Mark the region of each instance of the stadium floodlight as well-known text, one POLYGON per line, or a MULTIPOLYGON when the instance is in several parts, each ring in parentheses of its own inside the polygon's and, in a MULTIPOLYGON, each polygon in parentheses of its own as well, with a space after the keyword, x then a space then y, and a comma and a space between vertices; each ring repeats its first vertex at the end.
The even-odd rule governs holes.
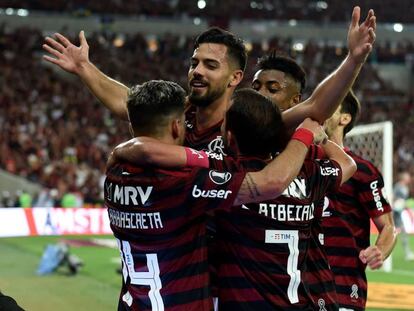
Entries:
POLYGON ((404 28, 402 24, 400 23, 397 23, 393 24, 393 30, 396 32, 402 32, 404 28))
POLYGON ((319 10, 325 10, 329 7, 328 6, 327 2, 323 1, 318 1, 316 4, 316 8, 319 10))
POLYGON ((23 17, 27 17, 29 15, 29 11, 25 9, 18 9, 17 11, 17 15, 23 17))
POLYGON ((13 15, 14 13, 14 9, 12 8, 7 8, 5 11, 6 15, 13 15))
POLYGON ((200 9, 204 9, 206 6, 206 1, 204 0, 199 0, 197 4, 198 8, 200 9))
POLYGON ((297 20, 293 19, 290 19, 288 23, 289 25, 289 26, 293 27, 297 25, 297 20))
POLYGON ((295 51, 302 52, 304 49, 304 44, 300 42, 297 42, 293 44, 293 48, 295 51))

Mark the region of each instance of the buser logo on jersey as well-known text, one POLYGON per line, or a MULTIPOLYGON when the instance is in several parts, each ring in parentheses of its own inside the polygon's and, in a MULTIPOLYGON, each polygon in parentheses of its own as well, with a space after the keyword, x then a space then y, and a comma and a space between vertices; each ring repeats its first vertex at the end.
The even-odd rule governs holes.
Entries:
POLYGON ((218 190, 214 189, 210 190, 206 190, 198 189, 197 185, 195 185, 192 191, 192 196, 195 198, 201 198, 199 197, 206 198, 212 198, 227 199, 228 195, 232 193, 232 191, 228 190, 218 190))
POLYGON ((376 181, 371 182, 370 187, 371 188, 373 197, 378 211, 379 211, 383 212, 384 210, 381 200, 380 194, 380 190, 378 188, 378 180, 374 180, 376 181))
POLYGON ((339 168, 327 167, 320 167, 320 171, 322 176, 328 176, 330 175, 337 176, 339 175, 338 170, 339 172, 339 168))

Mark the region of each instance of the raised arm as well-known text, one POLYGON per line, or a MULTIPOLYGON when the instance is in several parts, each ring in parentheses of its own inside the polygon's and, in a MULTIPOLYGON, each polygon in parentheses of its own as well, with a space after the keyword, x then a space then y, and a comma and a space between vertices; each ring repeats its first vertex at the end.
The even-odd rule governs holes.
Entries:
POLYGON ((370 246, 360 252, 359 257, 362 262, 366 264, 372 269, 378 269, 382 266, 384 261, 390 254, 395 246, 397 233, 395 227, 392 215, 392 212, 373 218, 374 223, 378 230, 379 234, 377 239, 375 245, 370 246))
POLYGON ((260 171, 247 173, 245 178, 241 186, 237 197, 233 205, 237 205, 268 200, 278 197, 289 185, 299 173, 307 154, 310 144, 315 143, 319 143, 327 137, 321 134, 323 131, 322 127, 315 121, 306 119, 292 137, 285 150, 281 153, 264 168, 260 171))
POLYGON ((342 171, 342 176, 341 185, 354 175, 357 169, 355 161, 338 145, 332 141, 328 140, 326 144, 321 145, 326 155, 326 157, 337 162, 340 166, 342 171))
POLYGON ((320 83, 309 98, 295 107, 283 112, 283 120, 288 128, 294 128, 305 118, 309 117, 322 123, 333 114, 346 95, 349 91, 359 73, 361 68, 372 49, 372 46, 375 40, 376 18, 373 10, 370 10, 364 22, 359 25, 360 17, 360 8, 356 6, 353 10, 351 23, 349 27, 347 40, 349 52, 345 59, 338 68, 320 83))
POLYGON ((45 43, 42 48, 55 57, 46 55, 42 56, 45 60, 58 66, 65 71, 76 74, 95 96, 112 112, 121 119, 128 120, 126 104, 129 88, 121 83, 108 77, 97 68, 89 59, 89 47, 83 31, 79 33, 80 46, 77 46, 72 43, 64 36, 58 33, 55 34, 55 39, 48 37, 45 38, 45 43))

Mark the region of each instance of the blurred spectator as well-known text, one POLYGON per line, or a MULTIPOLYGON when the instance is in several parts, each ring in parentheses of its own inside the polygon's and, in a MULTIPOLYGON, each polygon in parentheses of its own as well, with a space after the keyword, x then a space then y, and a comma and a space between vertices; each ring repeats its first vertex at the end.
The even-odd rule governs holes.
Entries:
POLYGON ((24 208, 28 208, 32 207, 32 195, 28 193, 23 191, 20 195, 19 198, 19 206, 24 208))
POLYGON ((52 189, 44 188, 38 195, 35 202, 33 203, 33 207, 55 207, 59 206, 59 202, 57 199, 58 193, 57 189, 52 189))
POLYGON ((393 209, 395 225, 400 231, 400 235, 402 242, 406 260, 414 260, 414 254, 411 250, 407 233, 405 228, 403 216, 403 211, 407 205, 407 200, 409 197, 409 186, 411 182, 411 175, 407 172, 401 172, 398 177, 398 181, 395 183, 393 192, 394 200, 393 209))
POLYGON ((200 17, 208 19, 211 23, 220 26, 228 25, 229 19, 238 19, 305 20, 323 23, 346 21, 350 18, 349 12, 351 12, 353 6, 358 5, 366 12, 372 7, 375 11, 378 19, 382 22, 396 22, 413 23, 414 2, 410 0, 401 0, 397 1, 391 0, 359 0, 337 1, 296 0, 292 1, 270 0, 228 0, 224 1, 208 0, 204 2, 204 7, 199 5, 199 1, 191 0, 131 0, 127 1, 113 0, 102 1, 98 0, 40 0, 36 1, 28 0, 2 0, 2 7, 23 8, 27 9, 60 12, 66 12, 75 16, 88 16, 92 14, 100 14, 105 21, 111 21, 111 14, 140 15, 159 17, 179 18, 183 16, 200 17))
POLYGON ((2 191, 2 193, 0 207, 15 207, 18 205, 15 198, 11 195, 9 191, 2 191))

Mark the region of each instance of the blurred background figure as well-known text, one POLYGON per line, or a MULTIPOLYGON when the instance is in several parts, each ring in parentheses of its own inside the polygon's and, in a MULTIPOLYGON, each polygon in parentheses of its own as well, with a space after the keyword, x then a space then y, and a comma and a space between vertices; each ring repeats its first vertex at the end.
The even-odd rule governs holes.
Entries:
POLYGON ((394 186, 393 193, 394 204, 393 207, 394 221, 396 226, 400 232, 400 238, 402 242, 406 260, 414 260, 414 254, 411 249, 409 243, 408 235, 404 223, 404 216, 403 212, 406 207, 407 209, 407 201, 409 197, 410 192, 411 176, 406 170, 398 175, 398 179, 394 186))

